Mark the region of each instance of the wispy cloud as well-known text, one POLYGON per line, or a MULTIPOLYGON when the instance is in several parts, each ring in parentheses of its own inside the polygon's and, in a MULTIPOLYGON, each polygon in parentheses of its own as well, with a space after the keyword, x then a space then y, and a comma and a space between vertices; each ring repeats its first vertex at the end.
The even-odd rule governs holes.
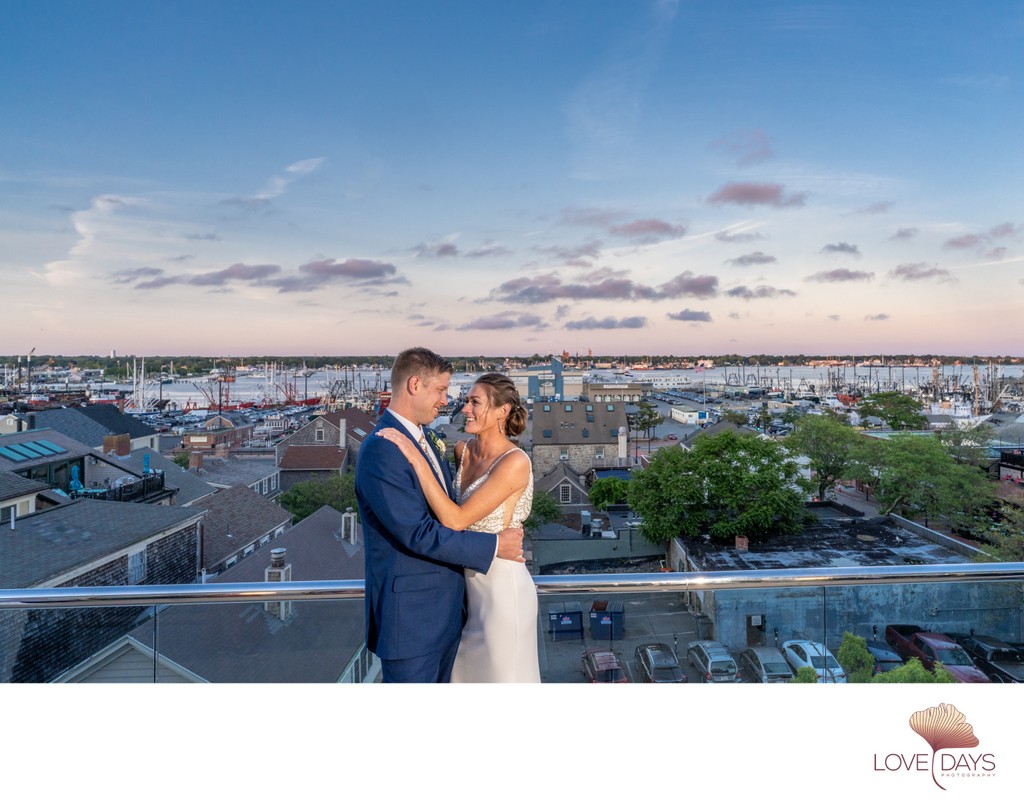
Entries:
POLYGON ((714 297, 717 293, 718 278, 713 276, 695 276, 687 271, 656 287, 641 284, 622 276, 610 277, 603 275, 596 281, 578 280, 564 283, 558 273, 529 277, 524 276, 507 281, 492 291, 491 298, 507 302, 537 304, 562 299, 584 300, 588 299, 611 300, 658 300, 688 296, 700 298, 714 297))
POLYGON ((768 161, 775 155, 769 138, 763 130, 757 130, 735 133, 727 137, 714 142, 712 146, 716 149, 730 155, 735 158, 735 166, 740 167, 747 167, 768 161))
POLYGON ((600 240, 592 240, 592 241, 573 247, 558 246, 534 247, 535 252, 552 257, 570 266, 580 266, 587 267, 592 266, 592 261, 599 258, 603 244, 600 240))
POLYGON ((701 311, 686 309, 676 312, 671 312, 667 313, 668 318, 674 320, 688 322, 712 322, 712 317, 709 311, 701 311))
POLYGON ((767 285, 761 285, 754 288, 750 288, 744 285, 740 285, 725 291, 725 295, 731 297, 738 297, 746 300, 785 297, 795 297, 797 293, 788 289, 778 288, 767 285))
POLYGON ((918 234, 919 229, 915 227, 905 227, 897 230, 890 238, 891 241, 908 241, 914 238, 918 234))
POLYGON ((890 315, 885 313, 880 313, 876 314, 866 315, 864 319, 867 321, 885 321, 890 319, 890 315))
POLYGON ((777 260, 774 256, 768 255, 760 251, 756 251, 733 259, 729 259, 726 263, 738 266, 747 266, 762 265, 776 262, 777 260))
POLYGON ((732 231, 721 231, 715 234, 715 239, 725 243, 749 243, 755 241, 767 239, 767 237, 758 232, 732 231))
POLYGON ((944 249, 955 250, 975 250, 978 255, 988 258, 1000 258, 1007 252, 1005 248, 993 245, 998 241, 1014 238, 1024 233, 1024 226, 1015 224, 1011 222, 1004 222, 983 232, 966 234, 948 239, 943 245, 944 249))
POLYGON ((805 277, 804 281, 827 283, 866 281, 872 280, 876 276, 874 272, 855 270, 851 270, 847 268, 837 268, 831 270, 819 272, 809 276, 805 277))
POLYGON ((928 280, 936 280, 941 283, 950 282, 954 278, 949 271, 935 266, 929 267, 926 263, 921 262, 900 265, 888 273, 889 277, 900 280, 914 282, 928 280))
POLYGON ((459 250, 454 237, 448 237, 442 240, 428 243, 422 242, 412 248, 414 256, 421 258, 444 258, 455 257, 459 255, 459 250))
POLYGON ((475 330, 492 331, 509 330, 519 328, 547 328, 548 326, 540 316, 530 313, 510 311, 489 315, 481 316, 463 325, 456 327, 459 331, 471 331, 475 330))
POLYGON ((840 242, 827 244, 820 250, 821 254, 828 254, 841 253, 853 256, 860 257, 860 253, 859 248, 855 245, 850 244, 846 242, 840 242))
POLYGON ((686 234, 688 228, 682 223, 674 223, 661 218, 631 218, 628 212, 617 209, 591 208, 566 208, 561 211, 559 220, 561 224, 572 226, 582 226, 599 228, 610 236, 629 239, 634 242, 649 244, 679 238, 686 234))
POLYGON ((893 207, 893 203, 888 201, 880 201, 864 207, 857 209, 853 212, 856 215, 876 215, 884 213, 888 211, 893 207))
POLYGON ((365 287, 409 283, 397 271, 394 265, 363 259, 349 259, 340 263, 333 259, 323 259, 300 266, 293 275, 284 275, 284 270, 277 264, 252 265, 239 262, 219 271, 188 274, 167 274, 160 268, 143 267, 111 274, 111 279, 118 284, 132 284, 137 290, 153 290, 175 285, 197 286, 223 290, 235 285, 255 286, 276 288, 280 293, 309 292, 336 283, 359 287, 365 287))
POLYGON ((271 177, 262 190, 255 194, 234 196, 221 200, 221 204, 252 210, 256 210, 266 208, 272 200, 280 196, 295 182, 317 171, 325 163, 325 158, 317 157, 298 161, 287 166, 283 174, 271 177))
POLYGON ((591 317, 575 321, 569 321, 564 324, 565 328, 571 330, 587 330, 636 329, 644 328, 647 324, 647 318, 642 316, 625 317, 620 319, 610 316, 599 319, 591 317))
POLYGON ((769 183, 731 183, 722 186, 706 200, 708 204, 717 205, 731 204, 750 207, 763 205, 777 208, 794 207, 801 207, 806 203, 807 194, 803 192, 798 193, 786 194, 784 188, 781 184, 769 183))

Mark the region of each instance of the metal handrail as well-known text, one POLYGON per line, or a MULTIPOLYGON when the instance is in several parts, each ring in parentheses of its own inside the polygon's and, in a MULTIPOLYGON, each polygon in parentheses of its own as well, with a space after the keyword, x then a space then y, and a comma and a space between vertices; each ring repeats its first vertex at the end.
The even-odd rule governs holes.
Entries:
MULTIPOLYGON (((611 593, 619 595, 655 592, 678 592, 797 587, 828 587, 883 584, 997 582, 1024 582, 1024 563, 966 563, 873 567, 823 568, 800 568, 757 571, 690 572, 649 574, 545 575, 533 577, 539 594, 560 596, 611 593)), ((350 600, 364 598, 364 580, 308 581, 274 583, 256 582, 134 586, 48 588, 0 590, 0 609, 140 606, 263 601, 350 600)))

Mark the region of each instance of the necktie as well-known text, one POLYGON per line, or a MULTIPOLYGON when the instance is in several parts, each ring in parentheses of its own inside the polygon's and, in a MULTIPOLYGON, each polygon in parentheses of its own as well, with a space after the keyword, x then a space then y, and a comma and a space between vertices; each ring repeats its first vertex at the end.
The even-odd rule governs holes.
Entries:
POLYGON ((420 447, 427 456, 442 487, 446 485, 436 456, 430 447, 424 434, 421 432, 419 443, 420 447))

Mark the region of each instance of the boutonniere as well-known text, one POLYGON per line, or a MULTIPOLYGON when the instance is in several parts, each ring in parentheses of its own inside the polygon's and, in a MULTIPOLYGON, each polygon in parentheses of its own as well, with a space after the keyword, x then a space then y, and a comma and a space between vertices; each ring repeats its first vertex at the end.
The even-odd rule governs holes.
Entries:
POLYGON ((442 458, 446 457, 446 443, 432 430, 424 430, 430 442, 438 452, 442 458))

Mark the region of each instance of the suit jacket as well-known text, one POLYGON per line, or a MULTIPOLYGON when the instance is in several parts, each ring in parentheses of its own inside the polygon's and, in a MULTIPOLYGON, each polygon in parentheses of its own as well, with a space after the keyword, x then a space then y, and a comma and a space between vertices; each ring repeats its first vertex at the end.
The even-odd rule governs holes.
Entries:
MULTIPOLYGON (((374 433, 362 444, 358 457, 355 484, 365 543, 367 647, 382 659, 403 659, 441 651, 458 641, 464 620, 464 568, 487 572, 496 551, 495 534, 452 530, 441 525, 430 511, 416 473, 396 445, 374 433)), ((386 410, 376 428, 397 428, 417 443, 397 418, 386 410)), ((450 472, 446 461, 439 458, 448 491, 452 491, 450 472)))

